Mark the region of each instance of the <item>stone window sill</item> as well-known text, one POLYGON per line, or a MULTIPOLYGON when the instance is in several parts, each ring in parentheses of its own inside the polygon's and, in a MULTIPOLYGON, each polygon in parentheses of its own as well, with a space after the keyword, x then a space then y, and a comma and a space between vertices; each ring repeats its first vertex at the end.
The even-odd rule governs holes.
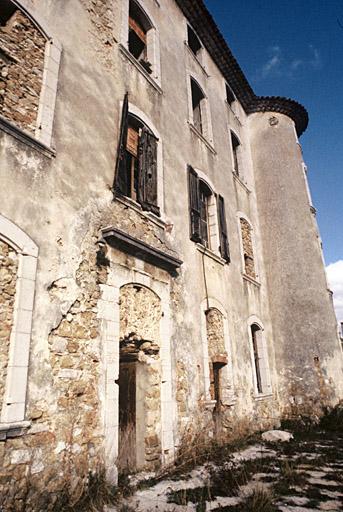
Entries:
POLYGON ((209 78, 209 74, 207 72, 205 68, 198 58, 193 52, 190 48, 187 41, 184 41, 184 43, 187 49, 191 56, 201 69, 203 73, 204 73, 207 78, 209 78))
POLYGON ((9 438, 15 438, 24 435, 31 425, 31 421, 20 421, 22 422, 12 423, 0 423, 0 441, 4 441, 9 438))
POLYGON ((135 211, 142 217, 150 221, 160 228, 166 230, 170 227, 170 224, 154 214, 153 213, 144 211, 139 203, 128 197, 124 196, 116 196, 114 200, 135 211))
POLYGON ((201 244, 197 242, 196 246, 197 250, 203 254, 207 256, 221 265, 224 266, 226 262, 223 258, 201 244))
POLYGON ((0 129, 33 149, 38 151, 45 156, 51 158, 56 156, 55 150, 47 146, 31 135, 27 132, 16 126, 5 118, 0 115, 0 129))
POLYGON ((251 193, 251 191, 245 183, 244 183, 236 172, 237 171, 232 171, 233 176, 235 180, 236 181, 240 184, 245 191, 249 194, 251 193))
POLYGON ((149 83, 159 94, 163 94, 163 92, 161 88, 159 83, 151 76, 137 60, 128 50, 126 47, 121 44, 119 44, 119 48, 121 52, 136 68, 144 77, 149 83))
POLYGON ((255 401, 258 401, 269 400, 273 398, 273 393, 262 393, 260 394, 254 394, 254 396, 253 397, 255 401))
POLYGON ((244 273, 242 273, 242 275, 243 279, 251 283, 260 288, 261 287, 261 283, 255 279, 251 277, 244 273))
POLYGON ((188 121, 189 126, 191 131, 196 135, 198 136, 198 137, 207 147, 215 156, 217 153, 214 148, 212 144, 208 141, 190 121, 188 121))

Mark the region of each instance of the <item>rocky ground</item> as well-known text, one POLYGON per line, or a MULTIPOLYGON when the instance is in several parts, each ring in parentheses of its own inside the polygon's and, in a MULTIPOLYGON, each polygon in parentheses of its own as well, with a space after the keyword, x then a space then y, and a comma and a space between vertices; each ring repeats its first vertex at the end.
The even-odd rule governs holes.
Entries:
POLYGON ((232 447, 223 448, 214 454, 214 460, 197 466, 193 470, 177 469, 171 472, 168 477, 155 478, 151 475, 131 478, 130 486, 134 488, 133 494, 122 501, 120 505, 108 509, 108 512, 146 512, 161 511, 178 512, 184 511, 205 512, 209 511, 244 512, 285 512, 343 511, 343 431, 338 429, 327 430, 319 427, 306 432, 294 433, 294 438, 288 442, 269 443, 260 438, 240 451, 232 451, 232 447))

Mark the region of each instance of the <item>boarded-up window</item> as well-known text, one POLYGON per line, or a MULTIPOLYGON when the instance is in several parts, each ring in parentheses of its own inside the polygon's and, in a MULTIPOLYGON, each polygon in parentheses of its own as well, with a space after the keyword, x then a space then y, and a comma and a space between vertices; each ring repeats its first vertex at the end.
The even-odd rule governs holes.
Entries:
POLYGON ((34 134, 36 129, 38 111, 43 79, 46 39, 39 30, 26 15, 11 2, 7 0, 0 0, 0 114, 7 119, 22 129, 34 134))
POLYGON ((253 248, 252 233, 252 229, 249 223, 246 219, 242 218, 240 220, 242 240, 243 251, 244 263, 244 271, 246 275, 254 279, 257 278, 256 277, 253 248))

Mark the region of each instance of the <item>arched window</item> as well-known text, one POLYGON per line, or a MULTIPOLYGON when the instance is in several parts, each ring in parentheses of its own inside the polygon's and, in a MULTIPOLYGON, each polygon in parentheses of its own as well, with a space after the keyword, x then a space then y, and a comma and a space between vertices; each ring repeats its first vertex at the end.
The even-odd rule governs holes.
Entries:
POLYGON ((257 394, 266 394, 271 392, 270 372, 269 371, 268 354, 265 340, 264 339, 262 327, 256 323, 252 323, 250 326, 250 332, 252 348, 254 379, 255 390, 257 394))
POLYGON ((240 142, 236 135, 231 131, 230 133, 231 135, 232 156, 233 158, 233 170, 236 175, 239 176, 240 172, 240 157, 241 147, 240 142))
POLYGON ((236 99, 234 94, 231 88, 228 84, 225 84, 226 94, 226 98, 227 102, 230 106, 233 104, 236 99))
POLYGON ((132 199, 141 205, 143 210, 150 211, 157 215, 160 215, 160 209, 158 203, 157 165, 158 139, 144 122, 136 116, 129 112, 128 97, 126 94, 123 107, 120 138, 114 187, 115 193, 132 199))
POLYGON ((250 224, 246 219, 241 217, 240 220, 240 224, 242 243, 243 254, 244 264, 244 274, 253 279, 257 278, 254 257, 253 241, 252 232, 252 228, 250 224))
POLYGON ((129 51, 140 63, 150 75, 152 72, 152 63, 148 59, 148 33, 152 28, 152 24, 142 9, 134 0, 130 0, 129 5, 129 26, 128 47, 129 51))
POLYGON ((187 26, 187 42, 189 47, 195 56, 198 56, 201 51, 202 47, 201 43, 198 37, 193 29, 188 25, 187 26))
POLYGON ((205 96, 201 89, 194 79, 191 78, 191 86, 192 104, 193 124, 196 129, 202 134, 204 134, 205 128, 204 122, 206 117, 205 114, 205 96))
POLYGON ((46 145, 50 147, 52 135, 53 113, 55 105, 61 46, 52 36, 35 21, 33 16, 29 13, 30 9, 25 5, 25 11, 19 8, 20 1, 1 0, 0 5, 0 71, 1 79, 0 104, 1 124, 6 126, 6 131, 18 137, 18 130, 14 129, 12 124, 30 135, 31 145, 33 136, 46 145))
POLYGON ((28 367, 35 284, 38 249, 37 245, 20 228, 4 217, 0 215, 0 295, 1 299, 0 360, 0 399, 1 415, 0 424, 10 424, 24 421, 25 413, 28 367))
POLYGON ((192 241, 197 242, 210 249, 214 252, 218 252, 226 262, 230 261, 229 247, 226 221, 225 206, 223 197, 214 193, 205 180, 200 178, 197 172, 190 166, 188 166, 189 205, 190 219, 190 237, 192 241))

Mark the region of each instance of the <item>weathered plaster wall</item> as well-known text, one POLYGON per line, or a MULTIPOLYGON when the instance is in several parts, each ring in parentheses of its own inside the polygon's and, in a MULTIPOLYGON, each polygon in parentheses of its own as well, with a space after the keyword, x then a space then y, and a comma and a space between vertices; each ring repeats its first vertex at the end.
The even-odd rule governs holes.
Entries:
POLYGON ((34 24, 18 9, 4 27, 0 27, 0 114, 10 121, 33 134, 35 130, 43 75, 45 47, 46 40, 34 24))
POLYGON ((328 290, 315 220, 309 204, 303 175, 301 150, 297 142, 293 123, 287 116, 266 113, 252 115, 250 122, 250 131, 256 181, 256 187, 262 231, 264 257, 268 271, 268 288, 275 340, 276 359, 279 378, 280 401, 284 415, 312 414, 320 409, 323 404, 335 403, 341 394, 342 355, 340 350, 331 296, 328 290))
MULTIPOLYGON (((223 78, 205 51, 203 62, 205 73, 184 44, 187 23, 173 0, 161 3, 146 0, 142 3, 158 27, 160 37, 162 94, 127 57, 118 44, 121 24, 125 23, 122 1, 105 2, 35 0, 32 4, 63 43, 63 52, 54 122, 55 158, 49 158, 5 133, 0 132, 1 212, 27 232, 40 248, 31 344, 31 353, 26 418, 32 422, 25 435, 0 443, 5 463, 1 481, 5 509, 12 501, 23 502, 29 484, 57 494, 65 488, 64 476, 75 470, 73 480, 79 491, 89 470, 110 461, 113 467, 118 428, 116 402, 120 344, 119 317, 113 319, 119 296, 118 284, 136 283, 138 275, 143 286, 165 289, 162 323, 169 322, 165 332, 157 337, 157 305, 151 312, 155 327, 151 329, 142 318, 125 322, 121 336, 140 328, 146 337, 161 344, 160 361, 142 350, 140 368, 148 369, 146 401, 155 403, 148 421, 146 460, 151 456, 151 462, 172 456, 174 446, 187 426, 207 423, 209 414, 204 405, 204 355, 201 340, 202 302, 210 297, 219 301, 227 313, 228 327, 232 348, 232 398, 226 407, 222 423, 229 434, 241 427, 258 428, 278 424, 278 373, 285 370, 275 364, 275 344, 279 361, 284 361, 280 329, 288 328, 285 320, 278 319, 273 330, 270 314, 269 297, 277 304, 279 300, 267 283, 265 268, 273 264, 271 256, 275 252, 266 234, 269 218, 264 211, 267 193, 279 184, 274 175, 270 186, 263 181, 270 171, 270 164, 260 163, 257 146, 268 147, 262 127, 261 139, 237 103, 234 116, 226 104, 223 78), (163 155, 159 201, 164 204, 161 220, 153 220, 129 202, 114 201, 110 189, 113 182, 122 101, 127 90, 131 104, 139 108, 158 130, 163 148, 163 155), (225 200, 232 263, 226 265, 215 255, 201 253, 188 236, 188 214, 187 163, 202 171, 225 200), (184 263, 175 277, 150 264, 116 249, 97 256, 96 244, 103 228, 113 225, 158 249, 181 257, 184 263), (263 319, 274 393, 267 397, 256 397, 254 393, 248 321, 251 314, 263 319), (212 119, 213 140, 211 148, 191 130, 188 124, 188 70, 198 77, 207 96, 212 119), (243 279, 240 230, 236 212, 243 212, 253 224, 259 284, 243 279), (229 138, 230 127, 236 130, 242 145, 242 181, 234 177, 229 138), (249 139, 250 129, 253 137, 252 147, 258 187, 256 195, 249 139), (101 285, 114 293, 100 299, 101 285), (156 433, 156 420, 161 414, 160 430, 156 433), (165 383, 169 371, 173 376, 172 382, 165 383), (18 483, 14 491, 10 481, 15 478, 18 483)), ((43 493, 40 504, 34 506, 30 494, 24 511, 42 512, 49 509, 43 493)), ((325 360, 327 371, 339 381, 332 356, 325 360)), ((308 299, 300 316, 307 326, 310 322, 305 307, 312 308, 313 303, 308 299)), ((276 270, 281 277, 292 263, 286 260, 276 270)), ((300 337, 294 335, 291 342, 298 347, 300 337)), ((280 232, 284 233, 288 220, 281 216, 284 224, 280 232)), ((301 342, 307 335, 300 328, 301 342)), ((284 285, 276 280, 279 292, 284 285)), ((324 364, 320 371, 326 380, 324 364)))
POLYGON ((9 356, 9 348, 11 332, 13 324, 14 301, 15 301, 18 264, 18 256, 14 250, 5 242, 0 239, 0 410, 3 401, 9 356))

